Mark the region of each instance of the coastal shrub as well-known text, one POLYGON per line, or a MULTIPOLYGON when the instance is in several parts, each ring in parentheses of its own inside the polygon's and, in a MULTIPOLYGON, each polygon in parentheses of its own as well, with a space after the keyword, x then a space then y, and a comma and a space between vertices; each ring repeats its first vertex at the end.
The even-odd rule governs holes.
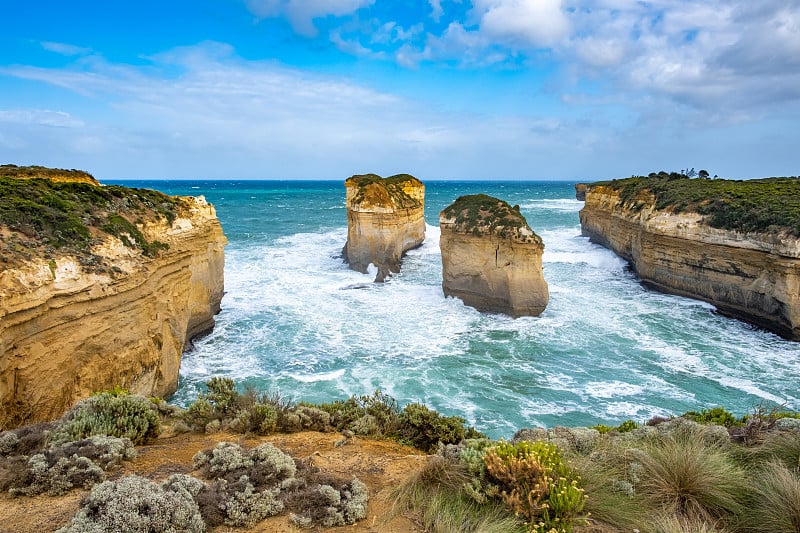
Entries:
POLYGON ((167 533, 199 533, 205 531, 205 526, 196 503, 186 489, 180 487, 173 481, 164 483, 167 488, 144 478, 134 475, 96 485, 88 496, 82 500, 81 507, 68 526, 60 529, 56 533, 149 533, 157 531, 167 533))
POLYGON ((205 383, 207 390, 206 394, 201 394, 200 397, 208 401, 213 407, 216 412, 222 415, 234 415, 238 410, 238 404, 239 394, 236 389, 235 382, 229 378, 213 377, 205 383))
POLYGON ((19 439, 15 433, 10 431, 6 431, 1 433, 0 434, 0 456, 5 456, 12 455, 18 445, 19 439))
POLYGON ((89 488, 105 478, 103 470, 96 464, 88 458, 75 455, 68 457, 63 457, 51 462, 45 454, 37 454, 30 457, 26 466, 25 476, 19 481, 20 486, 12 486, 9 491, 15 495, 25 495, 29 496, 44 493, 52 496, 56 496, 64 494, 74 487, 89 488))
POLYGON ((295 408, 291 400, 276 392, 260 393, 251 388, 247 388, 244 393, 238 392, 233 379, 214 377, 205 383, 208 392, 199 394, 198 398, 180 415, 183 421, 196 431, 214 432, 224 428, 237 433, 253 433, 265 435, 278 431, 297 431, 303 429, 303 422, 308 420, 309 413, 305 413, 306 419, 295 413, 295 408))
POLYGON ((772 461, 763 465, 753 480, 754 498, 747 517, 746 527, 754 531, 768 531, 778 533, 794 533, 800 531, 800 467, 791 468, 778 461, 772 461))
POLYGON ((205 522, 209 527, 215 527, 224 523, 230 526, 250 526, 268 517, 281 513, 285 509, 282 502, 278 497, 280 488, 258 490, 246 475, 234 481, 230 482, 224 479, 218 479, 208 484, 198 493, 197 498, 198 507, 205 522))
POLYGON ((0 492, 8 490, 12 487, 23 487, 28 476, 28 456, 0 456, 0 492))
POLYGON ((400 416, 401 410, 395 399, 377 389, 372 395, 353 396, 347 399, 316 405, 321 409, 330 414, 330 423, 336 430, 343 430, 348 429, 359 435, 390 436, 396 435, 400 424, 400 416))
POLYGON ((628 420, 623 422, 617 426, 610 426, 603 424, 599 424, 591 427, 590 429, 594 429, 598 431, 601 435, 607 434, 611 432, 624 433, 632 431, 638 428, 639 424, 632 420, 628 420))
POLYGON ((326 432, 332 430, 329 413, 311 404, 301 403, 291 412, 287 414, 284 430, 288 432, 300 431, 304 430, 326 432))
POLYGON ((366 486, 356 478, 346 481, 322 472, 316 467, 297 461, 268 442, 250 450, 233 443, 219 443, 215 448, 199 452, 195 456, 193 462, 200 475, 210 481, 196 493, 196 500, 207 526, 213 527, 223 524, 234 526, 249 526, 269 516, 288 510, 292 511, 291 521, 300 527, 348 525, 365 518, 368 496, 366 486))
POLYGON ((223 478, 230 481, 238 479, 243 476, 247 476, 260 485, 275 483, 294 477, 297 469, 294 459, 269 443, 265 443, 248 451, 237 444, 228 442, 220 442, 214 448, 198 452, 193 458, 194 468, 201 471, 202 476, 208 478, 223 478))
POLYGON ((704 441, 701 432, 674 432, 651 442, 642 450, 630 450, 630 456, 638 467, 635 476, 639 478, 635 489, 648 499, 654 507, 662 508, 670 514, 712 523, 721 518, 735 516, 742 512, 744 497, 746 493, 746 472, 735 463, 725 446, 704 441))
POLYGON ((489 477, 499 487, 500 495, 505 504, 516 514, 523 516, 531 524, 537 525, 534 530, 548 532, 552 529, 569 533, 574 525, 581 525, 587 523, 583 511, 586 501, 584 490, 579 486, 580 478, 566 462, 555 445, 541 441, 533 442, 523 441, 513 444, 500 441, 496 446, 486 450, 484 457, 489 477))
POLYGON ((365 518, 368 499, 367 487, 361 481, 354 477, 349 483, 338 483, 335 487, 328 484, 315 484, 300 493, 296 491, 290 498, 291 506, 300 509, 290 515, 291 522, 300 527, 309 527, 316 526, 329 527, 350 525, 365 518))
POLYGON ((269 434, 273 432, 318 431, 350 431, 354 434, 392 438, 426 451, 433 451, 439 442, 456 443, 465 438, 480 438, 484 436, 473 428, 464 426, 465 420, 459 417, 445 417, 421 404, 410 404, 401 410, 394 399, 377 389, 372 395, 354 396, 347 399, 318 404, 302 402, 296 405, 278 392, 259 393, 251 388, 239 394, 232 379, 215 377, 206 382, 207 392, 200 394, 179 417, 194 430, 212 433, 222 429, 242 433, 269 434))
POLYGON ((156 407, 146 398, 122 390, 101 392, 79 402, 63 416, 58 426, 50 435, 51 442, 59 443, 80 440, 95 435, 104 435, 130 439, 135 444, 142 444, 156 437, 160 429, 160 419, 156 407))
POLYGON ((737 418, 730 412, 719 406, 709 409, 704 409, 700 411, 689 411, 680 416, 701 424, 722 426, 730 428, 730 427, 741 426, 745 423, 746 418, 737 418))
POLYGON ((30 457, 18 477, 10 486, 11 493, 21 495, 32 495, 44 493, 51 495, 62 495, 74 487, 89 488, 96 483, 105 479, 104 471, 120 465, 124 460, 135 457, 135 450, 130 439, 102 436, 95 436, 84 440, 53 445, 30 457))
POLYGON ((467 437, 467 431, 464 425, 466 420, 457 416, 445 417, 421 404, 413 403, 406 405, 399 417, 399 428, 398 432, 402 440, 426 452, 431 452, 435 450, 439 442, 446 443, 457 443, 467 437))

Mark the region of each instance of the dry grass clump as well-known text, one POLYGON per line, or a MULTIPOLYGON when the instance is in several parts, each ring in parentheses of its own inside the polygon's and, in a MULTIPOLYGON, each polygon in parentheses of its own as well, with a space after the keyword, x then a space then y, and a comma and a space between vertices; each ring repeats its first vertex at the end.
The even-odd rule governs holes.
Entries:
POLYGON ((656 507, 669 514, 712 523, 728 516, 736 516, 742 512, 746 491, 746 472, 734 462, 730 454, 722 447, 705 444, 702 440, 688 436, 672 434, 647 446, 632 456, 641 467, 641 478, 636 488, 656 507))
POLYGON ((800 470, 796 467, 787 467, 785 463, 774 460, 763 465, 753 478, 753 499, 744 524, 745 528, 755 531, 768 531, 776 533, 795 533, 800 531, 800 470))

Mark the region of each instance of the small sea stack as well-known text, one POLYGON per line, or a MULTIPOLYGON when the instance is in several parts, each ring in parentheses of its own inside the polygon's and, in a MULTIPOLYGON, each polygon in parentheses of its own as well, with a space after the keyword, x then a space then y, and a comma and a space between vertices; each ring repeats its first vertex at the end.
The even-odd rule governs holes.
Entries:
POLYGON ((514 317, 540 315, 546 307, 549 299, 548 287, 543 275, 542 258, 544 247, 542 240, 528 225, 518 206, 511 207, 507 202, 483 194, 460 197, 440 213, 441 238, 440 242, 443 270, 443 290, 445 295, 460 298, 465 304, 484 312, 504 313, 514 317))
POLYGON ((383 282, 388 275, 400 272, 401 259, 405 252, 420 246, 425 237, 424 202, 425 186, 420 180, 406 173, 385 178, 372 174, 352 176, 345 181, 348 230, 348 238, 342 252, 344 259, 353 270, 367 274, 370 263, 377 267, 376 282, 383 282))

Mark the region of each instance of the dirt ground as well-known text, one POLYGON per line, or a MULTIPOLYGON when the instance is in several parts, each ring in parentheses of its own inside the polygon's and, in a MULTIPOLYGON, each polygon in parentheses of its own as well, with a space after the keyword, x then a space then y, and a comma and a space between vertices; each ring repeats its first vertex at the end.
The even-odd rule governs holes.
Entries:
MULTIPOLYGON (((328 472, 348 478, 354 475, 368 486, 370 497, 366 519, 352 526, 325 529, 330 533, 420 533, 426 531, 414 521, 414 517, 401 514, 392 516, 392 489, 422 466, 427 459, 420 452, 393 442, 354 438, 342 446, 335 447, 334 443, 343 437, 337 433, 304 432, 252 438, 221 433, 210 435, 186 434, 175 436, 162 436, 149 445, 137 447, 138 457, 124 464, 122 468, 108 475, 111 480, 131 473, 155 480, 162 480, 174 473, 189 473, 192 469, 192 458, 198 451, 210 448, 223 441, 235 442, 247 447, 253 447, 265 442, 269 442, 298 459, 311 458, 314 465, 328 472)), ((88 491, 74 490, 63 496, 12 497, 6 493, 0 495, 0 533, 40 533, 51 532, 67 524, 78 509, 81 496, 88 491)), ((251 528, 234 528, 223 526, 214 529, 212 533, 297 533, 317 530, 303 530, 291 525, 287 515, 283 514, 263 521, 251 528)))

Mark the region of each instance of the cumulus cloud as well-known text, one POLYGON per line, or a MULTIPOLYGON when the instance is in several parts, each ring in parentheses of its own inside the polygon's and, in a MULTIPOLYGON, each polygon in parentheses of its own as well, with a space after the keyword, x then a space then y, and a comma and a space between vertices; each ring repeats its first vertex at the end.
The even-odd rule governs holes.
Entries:
POLYGON ((295 31, 302 35, 312 37, 316 35, 318 30, 314 25, 314 19, 330 15, 341 16, 352 13, 363 7, 371 5, 375 0, 245 0, 247 8, 257 17, 262 18, 286 16, 295 31))
POLYGON ((562 10, 561 0, 474 0, 474 8, 480 15, 480 30, 491 38, 501 42, 508 42, 515 46, 524 45, 536 47, 554 46, 567 36, 569 28, 568 20, 562 10))

